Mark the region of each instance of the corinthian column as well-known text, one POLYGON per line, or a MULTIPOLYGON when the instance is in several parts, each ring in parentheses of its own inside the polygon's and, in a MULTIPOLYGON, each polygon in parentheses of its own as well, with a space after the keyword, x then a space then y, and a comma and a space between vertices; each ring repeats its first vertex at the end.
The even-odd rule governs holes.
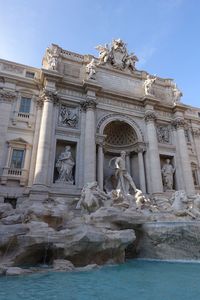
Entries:
POLYGON ((88 97, 82 104, 82 106, 86 113, 85 132, 85 141, 84 162, 84 184, 91 182, 96 180, 96 146, 95 135, 96 131, 95 128, 95 114, 96 102, 94 98, 92 98, 88 97))
POLYGON ((185 122, 183 117, 177 117, 173 120, 172 124, 173 126, 176 131, 175 138, 176 136, 177 155, 179 156, 180 164, 179 168, 181 172, 180 172, 179 176, 182 176, 185 189, 186 193, 189 195, 194 194, 195 190, 194 185, 192 174, 191 165, 189 157, 186 139, 184 130, 185 122))
POLYGON ((96 141, 96 142, 98 146, 98 153, 97 170, 97 178, 99 187, 103 190, 103 175, 104 159, 104 155, 103 148, 105 141, 105 139, 106 135, 98 135, 96 141))
POLYGON ((144 150, 144 146, 142 145, 138 145, 135 150, 138 154, 138 158, 139 174, 140 188, 144 194, 145 192, 146 194, 146 181, 145 176, 144 161, 143 154, 144 150))
POLYGON ((0 175, 2 174, 2 170, 5 165, 6 161, 5 162, 6 157, 3 156, 6 154, 5 148, 5 144, 6 140, 7 130, 9 123, 12 106, 12 104, 16 98, 16 94, 12 92, 4 90, 4 89, 0 90, 0 175))
POLYGON ((163 187, 162 183, 161 170, 160 159, 158 147, 157 136, 156 132, 155 123, 156 116, 154 111, 152 110, 147 110, 145 113, 145 117, 147 133, 148 142, 148 146, 147 150, 149 162, 150 180, 151 192, 154 193, 159 193, 163 192, 163 187))
POLYGON ((41 121, 40 131, 39 136, 37 153, 36 160, 35 172, 34 181, 34 185, 47 186, 48 176, 48 170, 50 154, 51 140, 53 121, 53 109, 54 101, 55 103, 58 99, 56 94, 50 91, 46 90, 44 90, 41 96, 41 100, 43 101, 43 109, 41 121))
POLYGON ((31 159, 29 176, 28 185, 30 186, 33 184, 35 168, 36 161, 36 157, 38 145, 39 136, 41 121, 42 112, 43 102, 40 97, 37 101, 36 112, 35 128, 34 135, 32 152, 31 159))
POLYGON ((198 161, 199 169, 200 167, 200 129, 196 128, 193 128, 192 133, 193 133, 195 148, 198 161))

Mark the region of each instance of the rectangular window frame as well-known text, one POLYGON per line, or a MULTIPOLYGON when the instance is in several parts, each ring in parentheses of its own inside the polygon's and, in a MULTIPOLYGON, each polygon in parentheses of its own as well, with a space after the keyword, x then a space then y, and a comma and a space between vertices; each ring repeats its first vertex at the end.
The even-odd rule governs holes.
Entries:
POLYGON ((24 166, 25 154, 25 149, 21 148, 19 148, 15 147, 17 148, 12 148, 12 152, 10 158, 10 169, 17 169, 22 170, 24 166), (14 164, 13 157, 13 156, 16 150, 16 152, 18 151, 22 152, 22 156, 20 164, 17 167, 17 164, 14 164))
POLYGON ((33 100, 29 97, 24 97, 23 95, 20 100, 19 113, 30 114, 31 110, 31 100, 33 100))

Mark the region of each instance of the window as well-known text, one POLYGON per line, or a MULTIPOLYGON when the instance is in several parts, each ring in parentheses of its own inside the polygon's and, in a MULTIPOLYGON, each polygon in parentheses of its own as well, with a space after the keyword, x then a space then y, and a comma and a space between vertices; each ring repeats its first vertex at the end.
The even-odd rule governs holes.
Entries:
POLYGON ((200 112, 198 112, 198 117, 200 117, 200 112))
POLYGON ((13 149, 11 161, 10 167, 16 169, 21 169, 23 166, 24 150, 14 149, 13 149))
POLYGON ((30 113, 31 99, 29 98, 22 97, 21 99, 19 111, 21 113, 30 113))
POLYGON ((35 73, 27 71, 26 73, 26 77, 29 78, 34 78, 35 74, 35 73))

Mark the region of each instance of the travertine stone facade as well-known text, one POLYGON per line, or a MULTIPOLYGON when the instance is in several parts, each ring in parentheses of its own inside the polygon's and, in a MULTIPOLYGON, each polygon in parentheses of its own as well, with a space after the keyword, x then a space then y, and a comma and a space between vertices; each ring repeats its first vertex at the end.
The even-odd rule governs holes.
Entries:
POLYGON ((97 180, 100 188, 109 191, 115 186, 114 169, 109 165, 109 161, 118 156, 122 150, 126 151, 126 168, 131 175, 137 187, 147 194, 163 194, 163 183, 162 168, 167 158, 175 170, 173 176, 173 190, 183 189, 190 195, 200 191, 200 109, 188 106, 181 102, 182 93, 171 79, 165 79, 152 76, 144 71, 137 70, 137 64, 138 58, 133 54, 129 54, 125 43, 118 38, 112 42, 110 46, 96 46, 99 53, 99 58, 88 55, 81 55, 64 50, 56 45, 52 45, 46 50, 42 63, 42 68, 38 69, 13 62, 0 60, 0 201, 7 199, 34 199, 39 200, 48 197, 78 197, 84 184, 97 180))

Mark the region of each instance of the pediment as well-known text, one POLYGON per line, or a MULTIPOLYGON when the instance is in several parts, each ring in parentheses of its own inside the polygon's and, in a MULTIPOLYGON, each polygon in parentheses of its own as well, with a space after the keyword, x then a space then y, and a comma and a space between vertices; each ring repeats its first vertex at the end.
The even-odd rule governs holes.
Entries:
POLYGON ((26 145, 30 143, 28 142, 22 138, 17 138, 12 140, 6 141, 10 144, 20 144, 23 145, 21 144, 26 145))

